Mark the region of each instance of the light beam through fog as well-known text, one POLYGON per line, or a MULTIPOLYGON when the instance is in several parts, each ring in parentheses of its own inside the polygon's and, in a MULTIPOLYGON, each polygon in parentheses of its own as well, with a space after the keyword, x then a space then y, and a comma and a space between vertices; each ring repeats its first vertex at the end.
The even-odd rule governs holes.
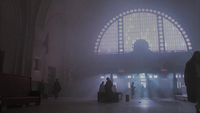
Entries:
MULTIPOLYGON (((139 73, 135 74, 130 74, 124 75, 112 74, 113 78, 111 79, 113 82, 117 87, 117 92, 122 92, 123 96, 123 100, 124 99, 126 94, 131 95, 131 92, 130 85, 133 81, 135 84, 134 86, 136 87, 135 92, 134 98, 164 98, 173 97, 174 92, 178 92, 179 91, 183 93, 184 94, 186 93, 185 90, 184 84, 183 77, 184 76, 179 73, 175 73, 175 79, 174 77, 174 73, 171 73, 164 75, 149 73, 139 73), (144 85, 144 90, 140 89, 142 84, 144 85), (176 81, 175 83, 173 82, 176 81)), ((71 85, 72 89, 70 90, 72 91, 67 94, 71 93, 71 96, 76 97, 93 98, 97 98, 97 93, 99 90, 100 83, 103 81, 106 82, 106 77, 111 77, 111 74, 100 74, 95 76, 77 80, 77 81, 72 84, 71 85)))

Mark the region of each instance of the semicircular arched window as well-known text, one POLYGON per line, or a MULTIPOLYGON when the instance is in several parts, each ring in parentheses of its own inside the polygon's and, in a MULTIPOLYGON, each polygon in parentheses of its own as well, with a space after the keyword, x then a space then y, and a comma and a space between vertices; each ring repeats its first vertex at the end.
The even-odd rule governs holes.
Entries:
POLYGON ((162 12, 150 9, 133 9, 135 10, 130 10, 122 13, 111 19, 102 29, 96 40, 94 48, 94 52, 96 55, 111 54, 125 54, 130 53, 134 50, 134 46, 133 46, 136 41, 141 39, 146 41, 149 45, 149 50, 153 52, 159 53, 178 52, 185 52, 192 51, 192 45, 188 36, 180 24, 174 19, 170 16, 162 12))

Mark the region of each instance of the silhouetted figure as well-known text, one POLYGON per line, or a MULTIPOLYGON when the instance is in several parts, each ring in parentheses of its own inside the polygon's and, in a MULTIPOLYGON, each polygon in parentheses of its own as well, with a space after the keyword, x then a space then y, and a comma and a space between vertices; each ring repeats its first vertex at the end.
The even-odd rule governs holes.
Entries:
POLYGON ((143 39, 139 39, 134 43, 133 48, 133 49, 132 53, 134 54, 143 55, 141 56, 146 55, 147 55, 152 53, 153 52, 149 50, 149 45, 147 41, 143 39))
POLYGON ((132 82, 131 87, 131 97, 133 100, 133 95, 135 95, 135 88, 137 87, 134 86, 134 82, 132 82))
POLYGON ((184 74, 185 77, 184 77, 186 88, 187 86, 187 91, 188 101, 191 102, 195 103, 197 102, 196 106, 195 104, 196 112, 199 113, 200 113, 200 51, 195 51, 193 54, 193 55, 190 60, 186 63, 184 74))
POLYGON ((55 99, 58 99, 58 92, 62 91, 61 90, 61 86, 57 78, 55 83, 54 81, 54 83, 53 88, 55 96, 55 99))
POLYGON ((148 69, 152 69, 152 64, 155 59, 156 58, 152 56, 154 55, 153 52, 149 49, 149 45, 147 41, 143 39, 138 39, 133 45, 133 51, 129 53, 131 54, 129 55, 132 55, 132 58, 128 60, 130 60, 130 64, 128 65, 132 66, 131 65, 135 67, 132 67, 136 70, 141 71, 148 69), (137 64, 138 65, 133 65, 133 64, 137 64))
POLYGON ((144 86, 145 85, 141 84, 141 97, 144 97, 144 86))
POLYGON ((99 87, 99 92, 105 92, 105 89, 104 82, 103 80, 99 87))
POLYGON ((112 95, 113 93, 112 88, 113 84, 111 80, 110 80, 108 76, 106 79, 107 80, 105 86, 105 91, 107 95, 107 99, 108 101, 112 101, 112 95))
POLYGON ((117 92, 117 88, 116 85, 112 85, 114 86, 112 88, 113 92, 117 92))
POLYGON ((38 89, 41 93, 42 97, 44 96, 44 83, 43 78, 39 84, 38 89))

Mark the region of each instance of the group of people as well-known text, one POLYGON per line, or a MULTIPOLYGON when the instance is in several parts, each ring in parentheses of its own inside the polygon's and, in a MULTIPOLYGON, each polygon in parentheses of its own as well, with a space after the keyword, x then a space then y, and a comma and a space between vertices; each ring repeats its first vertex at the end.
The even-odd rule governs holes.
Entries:
MULTIPOLYGON (((107 77, 106 80, 107 80, 104 86, 104 81, 102 81, 99 87, 99 92, 106 92, 109 98, 111 96, 113 92, 117 92, 117 90, 116 85, 113 85, 113 84, 109 77, 107 77)), ((137 87, 134 86, 134 82, 132 82, 131 87, 131 97, 133 100, 133 95, 135 95, 135 88, 137 87)))
POLYGON ((112 97, 113 93, 114 92, 118 91, 116 90, 116 86, 114 85, 113 84, 113 83, 110 79, 108 76, 106 79, 107 80, 104 86, 104 81, 101 82, 103 83, 101 83, 99 88, 99 92, 105 92, 107 96, 107 101, 112 101, 112 97))
MULTIPOLYGON (((184 77, 185 84, 187 88, 187 92, 188 100, 189 102, 198 103, 195 105, 196 111, 198 113, 200 113, 200 51, 195 51, 190 59, 186 64, 185 66, 184 77)), ((104 86, 104 82, 103 80, 101 84, 100 83, 99 92, 106 92, 107 95, 110 99, 113 92, 117 92, 116 87, 110 79, 108 76, 106 79, 107 80, 104 86)), ((61 90, 61 87, 59 82, 57 78, 55 83, 54 81, 53 90, 53 92, 55 96, 55 99, 58 99, 58 92, 62 91, 61 90)), ((134 82, 132 82, 131 87, 131 95, 132 99, 134 94, 135 96, 135 89, 134 82)), ((44 86, 43 79, 40 86, 42 93, 43 95, 44 90, 44 86)))
POLYGON ((110 78, 107 77, 106 79, 107 81, 105 85, 104 86, 104 81, 101 82, 103 83, 101 83, 99 88, 99 92, 109 92, 109 93, 113 92, 117 92, 117 88, 116 85, 114 85, 110 79, 110 78))
POLYGON ((101 83, 99 88, 99 92, 104 92, 109 93, 116 92, 116 86, 112 84, 114 83, 110 80, 110 79, 108 76, 106 79, 107 80, 104 86, 104 81, 101 82, 103 83, 101 83), (115 88, 113 92, 113 86, 115 88))
MULTIPOLYGON (((57 78, 53 85, 52 92, 53 95, 54 93, 54 98, 57 99, 58 99, 58 94, 61 90, 62 89, 58 79, 57 78)), ((44 81, 43 78, 39 84, 38 89, 41 93, 42 97, 44 97, 44 81)))

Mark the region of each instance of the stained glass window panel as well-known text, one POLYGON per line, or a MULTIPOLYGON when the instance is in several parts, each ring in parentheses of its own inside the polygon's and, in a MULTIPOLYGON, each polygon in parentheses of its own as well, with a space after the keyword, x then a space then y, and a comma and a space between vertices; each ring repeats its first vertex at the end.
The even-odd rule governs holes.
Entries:
POLYGON ((134 50, 133 44, 139 39, 143 39, 147 41, 149 44, 149 49, 154 52, 159 52, 158 36, 157 23, 157 18, 156 14, 144 13, 135 13, 131 15, 124 16, 124 21, 123 26, 124 24, 124 45, 125 53, 129 53, 134 50))
POLYGON ((187 46, 185 42, 184 38, 178 28, 168 20, 164 18, 163 19, 164 30, 165 44, 165 51, 168 52, 173 52, 171 51, 176 52, 187 51, 187 46))
POLYGON ((118 52, 118 21, 115 22, 111 25, 109 27, 104 34, 101 40, 100 46, 99 47, 98 54, 117 54, 118 52))
POLYGON ((192 45, 188 36, 182 27, 178 23, 177 21, 168 15, 163 13, 162 12, 150 9, 150 10, 146 9, 143 10, 139 9, 135 9, 133 10, 127 11, 128 13, 125 12, 122 14, 117 15, 114 19, 109 21, 104 27, 98 36, 97 41, 96 39, 94 50, 95 54, 103 55, 104 54, 117 54, 121 53, 118 51, 120 51, 125 54, 134 51, 134 45, 136 41, 141 39, 146 41, 147 42, 149 46, 149 50, 155 52, 167 53, 170 52, 186 52, 190 50, 192 50, 192 45))

